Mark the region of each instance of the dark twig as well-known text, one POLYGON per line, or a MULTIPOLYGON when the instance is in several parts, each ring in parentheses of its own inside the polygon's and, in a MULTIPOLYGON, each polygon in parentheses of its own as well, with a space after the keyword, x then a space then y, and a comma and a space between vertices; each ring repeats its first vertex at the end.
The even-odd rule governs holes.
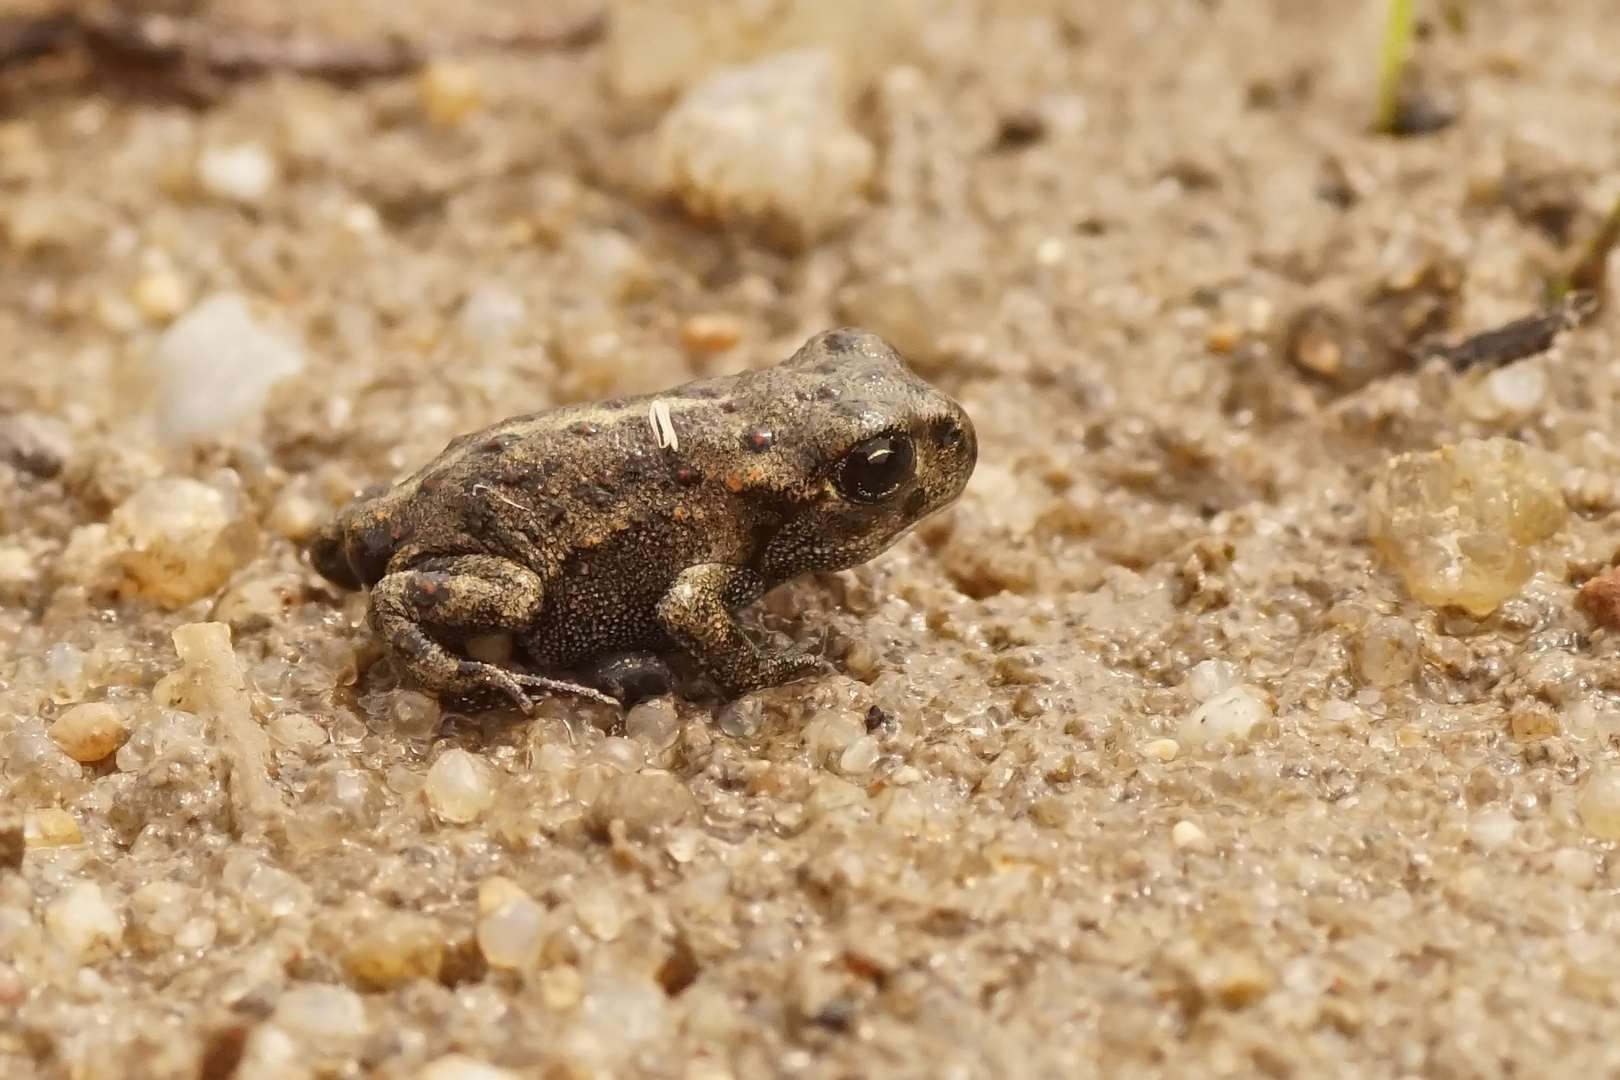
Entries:
POLYGON ((1476 333, 1452 345, 1436 342, 1426 343, 1421 350, 1424 355, 1441 357, 1458 371, 1503 365, 1541 353, 1552 347, 1560 335, 1580 325, 1597 309, 1596 298, 1591 292, 1571 292, 1561 300, 1545 309, 1495 328, 1476 333))

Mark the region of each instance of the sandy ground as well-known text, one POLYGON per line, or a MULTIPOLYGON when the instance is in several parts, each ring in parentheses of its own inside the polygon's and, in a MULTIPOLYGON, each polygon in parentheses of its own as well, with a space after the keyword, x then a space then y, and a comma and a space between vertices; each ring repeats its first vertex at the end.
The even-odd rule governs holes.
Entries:
MULTIPOLYGON (((1354 331, 1380 302, 1460 333, 1520 316, 1620 192, 1620 24, 1607 0, 1475 0, 1463 34, 1437 25, 1421 59, 1454 125, 1405 140, 1369 136, 1379 5, 1263 0, 922 4, 920 31, 851 98, 856 127, 879 151, 872 187, 848 223, 797 254, 691 222, 647 180, 647 145, 665 105, 622 101, 609 87, 605 45, 550 52, 465 42, 526 25, 524 4, 299 2, 277 8, 279 22, 350 39, 464 43, 444 83, 409 75, 346 88, 284 75, 240 84, 200 111, 50 69, 13 73, 0 100, 0 406, 7 410, 0 499, 0 1068, 5 1077, 481 1077, 477 1062, 527 1077, 1590 1077, 1620 1073, 1612 1020, 1620 988, 1616 644, 1574 608, 1575 587, 1615 553, 1620 389, 1615 315, 1604 314, 1494 388, 1371 350, 1286 352, 1283 332, 1302 305, 1321 304, 1354 331), (764 604, 762 632, 823 642, 842 673, 726 702, 661 701, 626 720, 559 698, 535 717, 454 715, 393 684, 353 596, 330 591, 301 563, 297 539, 355 489, 415 468, 455 435, 513 412, 775 362, 817 329, 854 319, 890 336, 976 419, 981 466, 960 504, 863 569, 790 586, 764 604), (1509 544, 1521 567, 1490 615, 1419 604, 1369 540, 1368 495, 1394 455, 1492 435, 1535 446, 1561 497, 1550 538, 1509 544), (157 439, 166 391, 152 373, 169 320, 224 291, 306 360, 242 432, 176 450, 157 439), (198 155, 245 143, 269 153, 276 175, 243 206, 198 180, 198 155), (711 314, 738 343, 714 354, 689 320, 711 314)), ((221 21, 257 19, 246 0, 212 5, 221 21)))

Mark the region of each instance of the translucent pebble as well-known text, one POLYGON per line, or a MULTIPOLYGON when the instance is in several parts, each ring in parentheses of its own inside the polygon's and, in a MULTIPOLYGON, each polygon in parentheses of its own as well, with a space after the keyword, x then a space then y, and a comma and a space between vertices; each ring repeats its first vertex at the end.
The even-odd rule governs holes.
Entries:
POLYGON ((575 966, 563 964, 546 970, 540 978, 540 990, 542 999, 548 1007, 557 1012, 566 1012, 578 1008, 585 995, 586 983, 575 966))
POLYGON ((1541 364, 1532 361, 1512 364, 1490 372, 1484 381, 1492 397, 1507 415, 1519 417, 1528 416, 1539 407, 1546 390, 1546 376, 1541 364))
POLYGON ((477 899, 477 909, 480 916, 490 914, 512 901, 530 898, 520 885, 508 878, 497 875, 486 879, 480 886, 477 899))
POLYGON ((574 902, 575 911, 581 926, 594 937, 602 941, 613 941, 621 935, 630 918, 630 910, 616 890, 605 888, 585 890, 574 902))
POLYGON ((1183 820, 1177 822, 1171 829, 1171 841, 1173 846, 1177 848, 1201 847, 1207 843, 1207 837, 1203 829, 1194 822, 1183 820))
POLYGON ((75 845, 84 842, 84 836, 76 818, 68 811, 58 808, 41 808, 26 813, 24 833, 26 846, 30 848, 44 848, 75 845))
POLYGON ((519 895, 507 900, 481 916, 477 922, 476 939, 481 953, 492 967, 516 970, 531 970, 537 966, 545 943, 547 932, 547 911, 541 904, 526 895, 519 895))
POLYGON ((1577 800, 1577 811, 1588 831, 1599 838, 1607 840, 1620 840, 1620 768, 1605 766, 1595 771, 1581 791, 1577 800))
POLYGON ((875 767, 881 753, 878 741, 870 735, 862 735, 849 745, 838 759, 838 769, 845 774, 864 774, 869 772, 875 767))
POLYGON ((1246 741, 1257 724, 1272 717, 1272 708, 1262 691, 1248 686, 1237 686, 1222 692, 1209 699, 1182 722, 1178 731, 1178 742, 1182 747, 1205 746, 1246 741))
POLYGON ((1552 854, 1552 868, 1565 880, 1579 887, 1585 888, 1590 887, 1595 883, 1597 869, 1595 861, 1591 854, 1578 848, 1564 846, 1552 854))
POLYGON ((69 643, 59 642, 47 647, 44 656, 47 686, 53 700, 60 704, 81 700, 88 688, 85 673, 85 654, 81 649, 69 643))
POLYGON ((417 1080, 519 1080, 518 1074, 509 1070, 491 1065, 465 1054, 453 1053, 436 1059, 425 1066, 417 1075, 417 1080))
POLYGON ((721 71, 690 91, 665 117, 657 133, 658 166, 665 185, 699 218, 731 223, 765 225, 781 232, 783 239, 796 244, 812 240, 847 217, 872 172, 876 155, 870 143, 849 126, 843 114, 836 57, 820 49, 783 53, 748 67, 721 71))
POLYGON ((50 725, 49 736, 69 757, 83 764, 98 762, 117 751, 128 738, 128 730, 117 707, 104 703, 84 703, 69 708, 50 725))
POLYGON ((917 35, 917 6, 907 0, 743 0, 615 0, 610 5, 609 70, 614 89, 628 97, 654 97, 678 90, 710 72, 715 66, 749 61, 785 49, 819 45, 834 50, 858 82, 864 82, 903 57, 917 35))
POLYGON ((1559 531, 1568 517, 1556 465, 1550 455, 1515 440, 1466 440, 1429 453, 1408 453, 1395 458, 1375 482, 1368 500, 1368 534, 1418 601, 1438 607, 1455 606, 1478 618, 1489 614, 1528 580, 1535 568, 1533 545, 1559 531))
POLYGON ((652 981, 601 972, 590 975, 576 1022, 567 1040, 570 1050, 599 1065, 610 1065, 625 1058, 637 1048, 662 1034, 668 1009, 666 994, 652 981))
POLYGON ((268 328, 256 318, 246 297, 233 293, 218 293, 206 298, 170 325, 157 341, 150 356, 158 388, 158 428, 160 436, 173 445, 242 428, 255 429, 260 422, 271 388, 304 369, 306 360, 303 346, 290 335, 268 328))
POLYGON ((169 322, 183 312, 191 302, 191 291, 183 278, 171 268, 143 274, 136 282, 130 296, 141 315, 154 322, 169 322))
POLYGON ((344 967, 352 979, 366 989, 377 990, 391 989, 418 978, 437 979, 443 959, 445 946, 443 931, 434 919, 408 912, 389 912, 375 924, 364 928, 351 943, 344 957, 344 967))
POLYGON ((594 294, 619 303, 646 295, 658 282, 657 274, 648 258, 630 238, 615 230, 597 230, 571 234, 569 241, 569 249, 582 275, 592 285, 594 294))
POLYGON ((1199 662, 1188 671, 1183 687, 1196 701, 1204 702, 1221 692, 1242 684, 1242 670, 1232 662, 1209 659, 1199 662))
POLYGON ((397 689, 388 693, 382 701, 382 708, 374 718, 377 722, 373 729, 404 739, 428 739, 438 727, 442 713, 439 702, 431 696, 412 690, 397 689))
POLYGON ((1541 407, 1547 388, 1545 369, 1537 359, 1530 359, 1495 369, 1477 378, 1463 378, 1456 383, 1454 395, 1462 411, 1472 419, 1487 423, 1510 423, 1529 417, 1541 407))
POLYGON ((835 757, 866 734, 864 716, 837 707, 817 716, 803 728, 803 736, 806 747, 813 757, 819 760, 835 757))
POLYGON ((1499 850, 1511 844, 1516 834, 1518 823, 1510 811, 1498 809, 1484 811, 1474 816, 1468 823, 1469 838, 1482 850, 1488 852, 1499 850))
POLYGON ((121 945, 124 931, 123 917, 119 909, 106 898, 99 886, 92 882, 79 882, 69 886, 46 907, 45 925, 52 938, 82 963, 111 953, 121 945))
POLYGON ((173 610, 215 591, 249 553, 242 538, 231 528, 236 509, 218 488, 189 478, 175 477, 147 481, 112 512, 107 533, 107 563, 99 570, 117 569, 135 591, 173 610))
POLYGON ((604 739, 593 748, 591 757, 611 766, 617 770, 628 772, 641 768, 645 763, 645 754, 642 746, 630 739, 615 736, 604 739))
POLYGON ((594 825, 603 831, 614 821, 622 822, 627 834, 633 838, 646 838, 658 831, 680 823, 695 812, 696 805, 689 789, 680 779, 662 770, 649 769, 640 772, 620 774, 607 779, 592 802, 590 816, 594 825))
POLYGON ((1142 748, 1145 755, 1165 763, 1172 760, 1179 754, 1180 745, 1175 739, 1155 739, 1145 743, 1142 748))
POLYGON ((274 186, 278 178, 277 162, 264 147, 254 142, 240 145, 205 149, 198 157, 197 176, 202 189, 214 197, 250 205, 262 202, 274 186))
POLYGON ((718 726, 723 733, 732 738, 745 738, 756 734, 763 725, 763 704, 758 696, 750 694, 729 703, 722 711, 718 719, 718 726))
POLYGON ((1415 672, 1418 655, 1418 639, 1416 630, 1410 621, 1399 617, 1383 617, 1373 621, 1362 631, 1357 656, 1360 671, 1371 685, 1381 688, 1403 685, 1411 680, 1415 672))
POLYGON ((679 716, 672 699, 666 696, 641 702, 629 710, 625 719, 625 731, 628 738, 653 751, 666 749, 674 745, 680 734, 679 716))
POLYGON ((475 340, 487 345, 500 344, 516 336, 528 320, 528 311, 524 299, 506 286, 496 282, 482 282, 470 289, 463 301, 458 314, 459 323, 465 332, 475 340))
POLYGON ((494 770, 483 758, 458 748, 453 748, 444 752, 428 770, 423 792, 429 806, 441 820, 457 824, 466 824, 479 818, 492 806, 496 795, 494 770))
POLYGON ((315 718, 303 713, 281 713, 271 718, 265 725, 267 733, 272 741, 288 749, 301 752, 311 750, 325 744, 327 740, 326 730, 315 718))
POLYGON ((334 1050, 352 1046, 361 1041, 367 1032, 367 1020, 364 1002, 356 992, 340 985, 307 984, 289 988, 277 1001, 272 1018, 275 1023, 293 1035, 302 1037, 320 1048, 334 1050))
POLYGON ((440 59, 428 61, 418 76, 418 90, 423 112, 435 123, 449 125, 457 123, 481 106, 484 100, 484 88, 477 70, 463 63, 440 59))
POLYGON ((274 920, 305 912, 313 905, 309 888, 291 874, 276 867, 257 865, 250 870, 240 888, 241 900, 250 911, 267 920, 274 920))

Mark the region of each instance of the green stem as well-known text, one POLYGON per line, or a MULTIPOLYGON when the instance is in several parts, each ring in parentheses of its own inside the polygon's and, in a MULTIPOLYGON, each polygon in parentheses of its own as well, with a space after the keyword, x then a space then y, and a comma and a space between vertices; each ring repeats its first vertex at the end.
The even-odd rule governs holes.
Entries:
POLYGON ((1390 0, 1389 16, 1386 24, 1382 48, 1379 97, 1374 130, 1384 134, 1396 134, 1399 125, 1401 80, 1408 59, 1413 28, 1412 0, 1390 0))

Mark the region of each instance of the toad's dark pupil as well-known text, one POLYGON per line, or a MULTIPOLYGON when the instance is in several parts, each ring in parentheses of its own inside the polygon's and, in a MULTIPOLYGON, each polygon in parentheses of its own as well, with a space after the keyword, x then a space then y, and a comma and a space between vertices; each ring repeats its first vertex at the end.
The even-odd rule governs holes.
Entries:
POLYGON ((839 474, 839 487, 845 496, 855 501, 874 502, 882 500, 895 492, 912 473, 913 451, 910 441, 902 437, 878 436, 856 445, 845 458, 839 474))

